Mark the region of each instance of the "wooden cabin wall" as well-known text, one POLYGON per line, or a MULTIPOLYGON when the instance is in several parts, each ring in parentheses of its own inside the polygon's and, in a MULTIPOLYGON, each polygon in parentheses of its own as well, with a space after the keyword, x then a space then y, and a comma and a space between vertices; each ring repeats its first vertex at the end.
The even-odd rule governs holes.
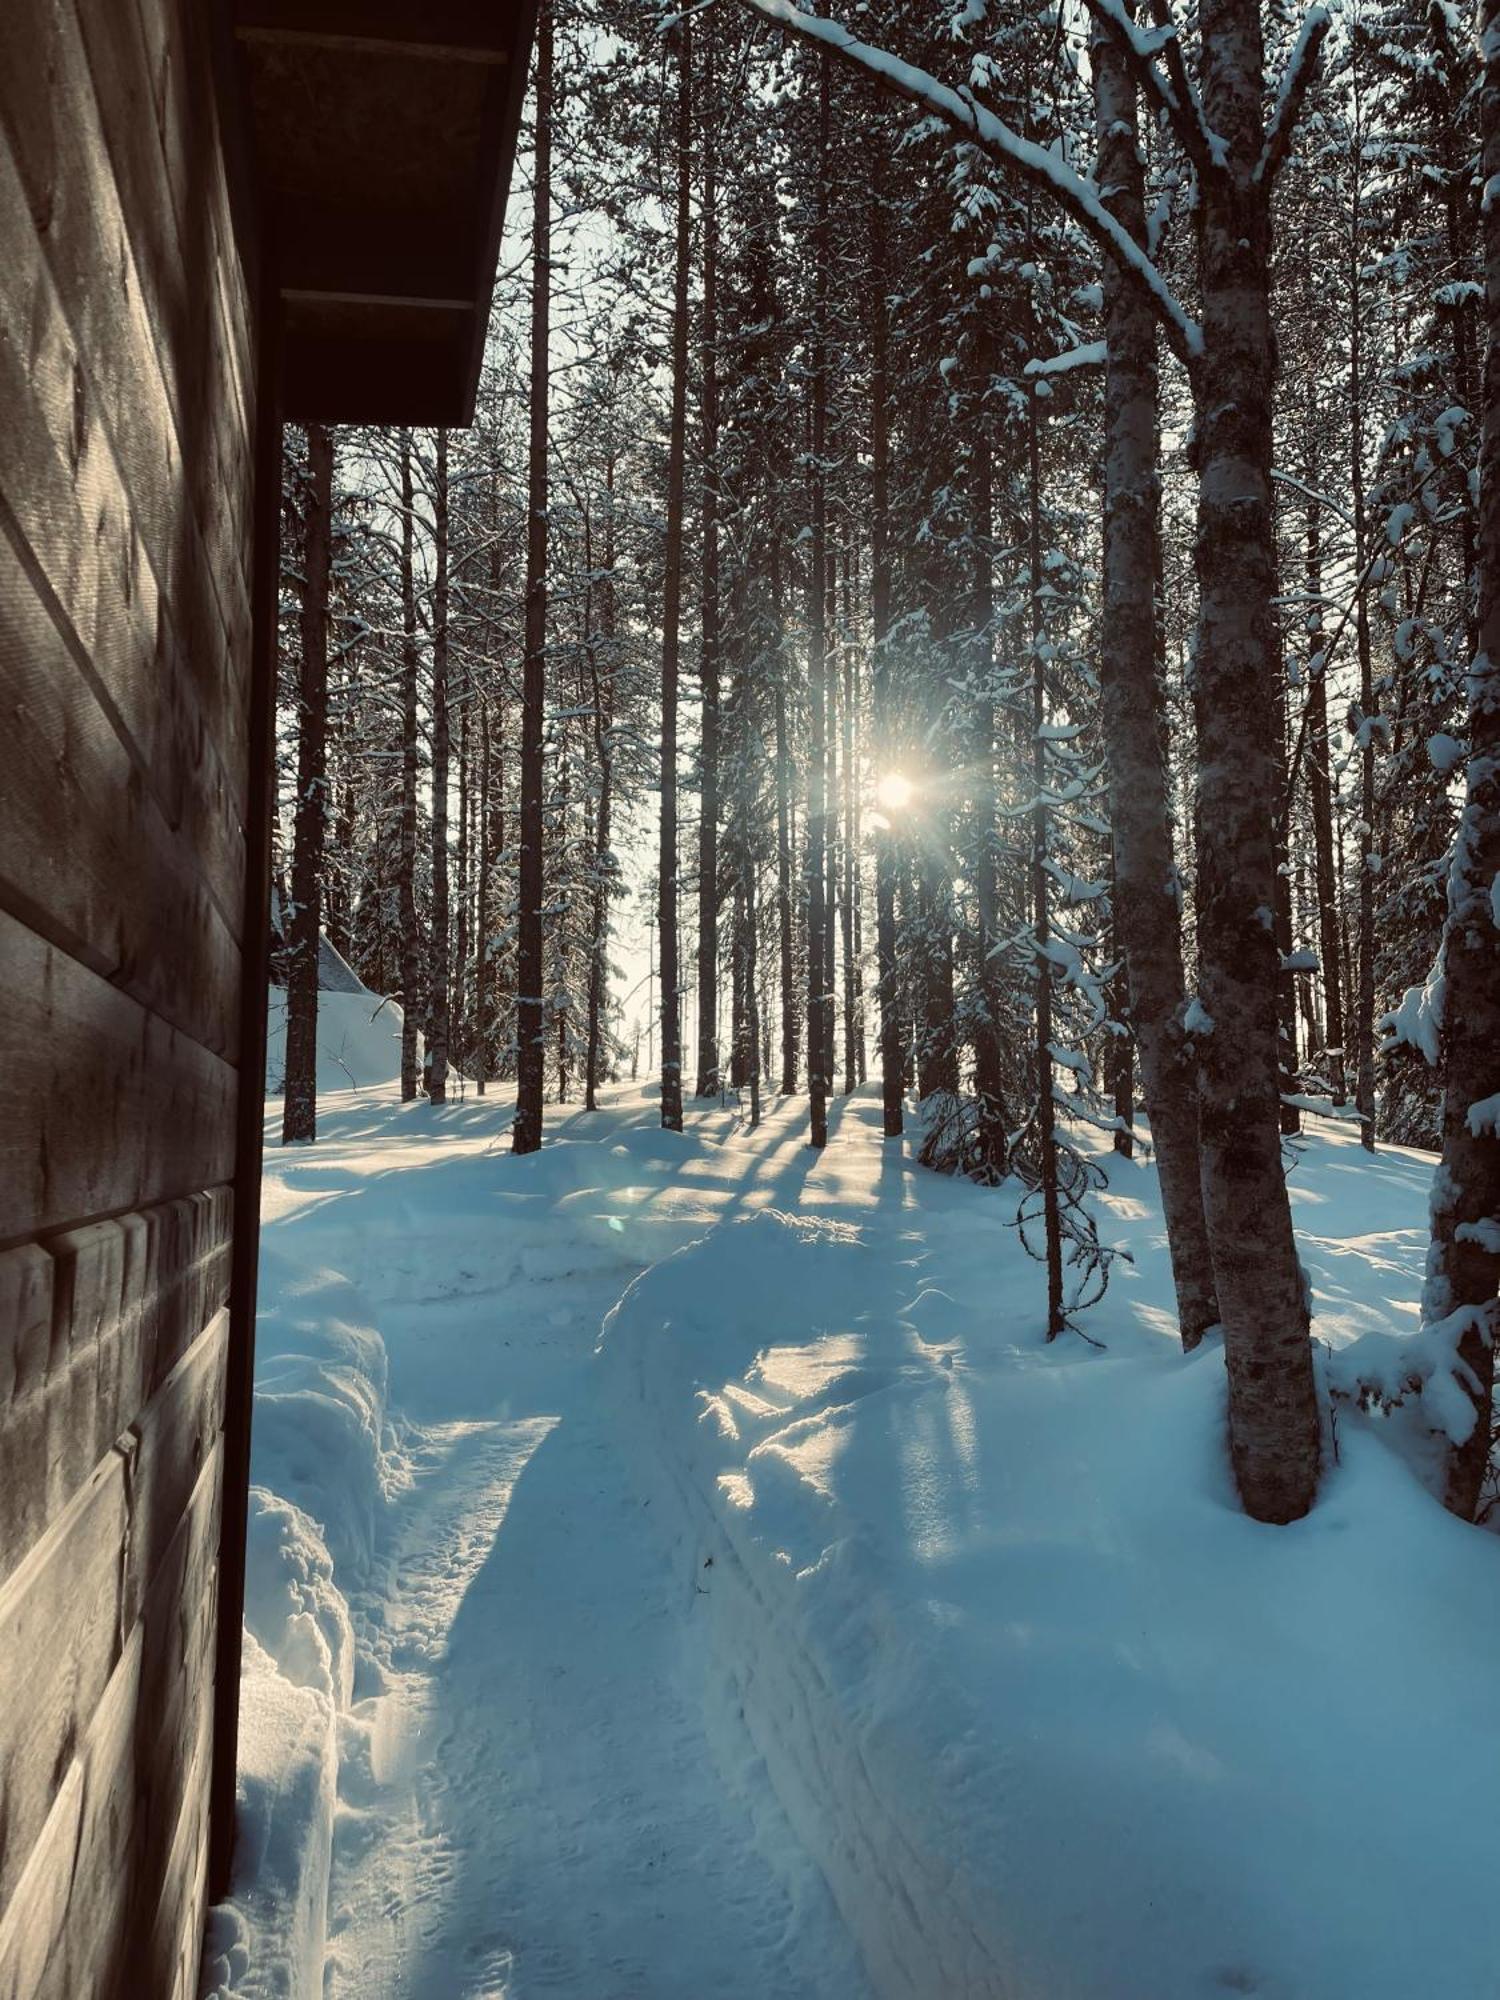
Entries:
POLYGON ((7 0, 0 7, 0 1069, 0 2000, 176 1999, 196 1991, 207 1855, 241 1024, 249 791, 255 315, 234 228, 215 82, 214 9, 198 0, 7 0))

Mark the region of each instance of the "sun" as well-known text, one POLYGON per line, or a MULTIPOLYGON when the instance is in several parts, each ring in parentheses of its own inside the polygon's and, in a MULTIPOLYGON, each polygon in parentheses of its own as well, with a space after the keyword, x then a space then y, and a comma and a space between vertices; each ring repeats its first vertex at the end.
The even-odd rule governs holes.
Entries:
POLYGON ((886 812, 899 812, 905 810, 911 803, 914 793, 914 785, 903 773, 893 771, 883 774, 877 781, 875 792, 876 803, 886 812))

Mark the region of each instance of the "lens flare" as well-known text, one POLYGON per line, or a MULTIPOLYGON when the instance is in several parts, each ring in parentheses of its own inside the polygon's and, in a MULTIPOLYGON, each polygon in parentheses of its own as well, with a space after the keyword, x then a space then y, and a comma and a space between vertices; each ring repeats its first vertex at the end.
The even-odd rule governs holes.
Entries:
POLYGON ((893 771, 882 775, 876 784, 875 797, 878 806, 888 812, 901 812, 911 804, 915 789, 912 782, 902 773, 893 771))

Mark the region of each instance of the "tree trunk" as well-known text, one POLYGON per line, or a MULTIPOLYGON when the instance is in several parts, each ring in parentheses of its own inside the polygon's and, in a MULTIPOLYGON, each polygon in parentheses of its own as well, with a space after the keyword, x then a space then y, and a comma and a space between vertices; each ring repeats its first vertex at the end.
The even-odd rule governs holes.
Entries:
POLYGON ((471 927, 472 767, 472 682, 466 674, 460 693, 460 721, 457 762, 459 807, 456 852, 456 912, 454 929, 451 1013, 450 1061, 459 1072, 466 1075, 471 1065, 469 1055, 469 1000, 467 986, 471 927))
MULTIPOLYGON (((1043 562, 1040 511, 1040 430, 1037 384, 1032 382, 1027 398, 1027 502, 1032 694, 1032 777, 1034 800, 1031 816, 1031 891, 1035 954, 1035 1050, 1038 1138, 1038 1174, 1042 1198, 1048 1297, 1046 1335, 1049 1342, 1065 1329, 1065 1319, 1052 1054, 1053 1039, 1048 858, 1049 824, 1044 661, 1043 562)), ((1035 352, 1034 326, 1027 345, 1035 352)))
POLYGON ((1307 1308, 1281 1160, 1278 1080, 1274 833, 1281 759, 1274 735, 1278 642, 1273 618, 1274 552, 1270 481, 1275 350, 1269 311, 1270 198, 1254 174, 1264 146, 1262 33, 1258 0, 1203 0, 1201 87, 1207 126, 1224 140, 1226 164, 1206 176, 1199 233, 1204 345, 1195 382, 1200 482, 1195 557, 1200 603, 1194 692, 1199 744, 1198 940, 1203 1034, 1198 1037, 1204 1198, 1229 1377, 1229 1434, 1232 1462, 1245 1507, 1257 1519, 1282 1523, 1302 1516, 1312 1503, 1318 1474, 1319 1429, 1307 1308))
POLYGON ((859 877, 855 836, 855 799, 858 779, 855 770, 855 716, 856 694, 854 627, 853 536, 852 523, 842 555, 842 621, 841 782, 842 828, 841 929, 843 964, 844 1095, 851 1094, 856 1086, 856 1053, 858 998, 858 965, 855 946, 857 894, 859 877))
MULTIPOLYGON (((871 346, 870 392, 871 462, 871 630, 874 761, 878 777, 894 773, 894 751, 889 640, 891 572, 890 568, 889 315, 885 243, 886 219, 882 180, 877 167, 872 175, 870 240, 871 346)), ((895 1137, 903 1132, 906 1053, 903 1043, 902 1001, 897 982, 896 947, 896 830, 887 807, 876 830, 876 941, 884 1136, 895 1137)))
POLYGON ((719 796, 720 620, 718 449, 719 410, 716 259, 718 226, 715 141, 712 121, 716 109, 713 58, 714 37, 711 26, 704 31, 704 116, 700 124, 703 155, 702 230, 703 284, 701 331, 702 520, 701 581, 701 799, 698 880, 698 1014, 696 1095, 703 1098, 716 1096, 719 1089, 718 1014, 718 832, 719 796))
POLYGON ((1300 1106, 1293 1100, 1299 1095, 1300 1059, 1298 1042, 1296 977, 1290 967, 1294 941, 1289 839, 1291 802, 1287 779, 1287 681, 1277 646, 1275 696, 1275 741, 1278 759, 1275 831, 1275 936, 1278 958, 1278 1087, 1280 1130, 1284 1137, 1299 1134, 1302 1128, 1300 1106))
POLYGON ((793 1095, 797 1087, 799 1044, 798 1012, 796 994, 792 883, 793 865, 790 817, 791 760, 788 736, 785 689, 779 678, 775 694, 777 833, 777 908, 781 1010, 781 1062, 780 1095, 793 1095))
MULTIPOLYGON (((1104 593, 1101 627, 1101 708, 1108 763, 1114 858, 1113 922, 1126 961, 1130 1006, 1163 1201, 1182 1342, 1190 1350, 1218 1317, 1201 1178, 1196 1071, 1184 1021, 1186 1003, 1179 896, 1173 858, 1157 579, 1160 555, 1156 332, 1152 315, 1112 263, 1104 267, 1106 310, 1104 593)), ((1098 177, 1119 220, 1141 241, 1145 233, 1144 190, 1138 147, 1136 93, 1126 60, 1110 36, 1094 35, 1098 177)))
POLYGON ((489 695, 480 695, 480 771, 478 807, 479 831, 476 896, 474 995, 475 1056, 474 1061, 476 1094, 484 1097, 489 1070, 491 1021, 488 958, 490 912, 489 903, 490 875, 493 862, 491 843, 492 819, 491 805, 492 757, 489 695))
POLYGON ((403 428, 400 439, 400 467, 402 502, 400 573, 403 625, 401 694, 402 704, 402 778, 398 899, 401 940, 402 1033, 401 1042, 401 1100, 414 1101, 418 1088, 417 1028, 422 952, 416 904, 418 749, 418 656, 413 549, 414 535, 414 503, 411 432, 403 428))
POLYGON ((432 917, 430 942, 428 1081, 429 1099, 437 1105, 446 1102, 450 1027, 449 965, 449 825, 448 798, 450 769, 449 662, 449 539, 447 430, 440 426, 437 435, 434 505, 434 547, 431 804, 432 917))
MULTIPOLYGON (((826 470, 824 476, 825 560, 824 573, 824 650, 825 746, 824 933, 823 1025, 825 1041, 823 1072, 830 1098, 835 1088, 838 979, 836 959, 840 917, 840 750, 841 732, 840 631, 837 588, 837 558, 832 530, 826 470)), ((825 351, 825 380, 833 379, 825 351)), ((825 388, 825 440, 828 434, 826 406, 830 398, 825 388)))
MULTIPOLYGON (((1478 531, 1479 644, 1468 678, 1468 759, 1465 803, 1453 852, 1444 940, 1444 1052, 1446 1059, 1442 1156, 1432 1196, 1433 1233, 1422 1307, 1425 1332, 1456 1347, 1459 1379, 1474 1408, 1474 1428, 1450 1453, 1446 1498, 1453 1512, 1472 1520, 1480 1502, 1493 1431, 1494 1344, 1500 1329, 1497 1289, 1500 1285, 1500 203, 1490 200, 1482 217, 1489 334, 1483 392, 1478 531)), ((1486 57, 1481 97, 1482 185, 1500 187, 1500 0, 1482 0, 1480 41, 1486 57)))
POLYGON ((994 511, 993 445, 986 403, 993 366, 992 342, 986 329, 977 342, 974 365, 976 394, 973 444, 970 713, 972 718, 973 878, 978 921, 975 975, 980 1010, 973 1037, 976 1111, 974 1170, 987 1180, 1000 1180, 1006 1169, 1009 1117, 1004 1090, 1004 1063, 1000 1025, 1002 1009, 997 951, 1000 942, 999 889, 996 853, 998 798, 995 772, 993 515, 994 511))
POLYGON ((1339 924, 1339 888, 1334 849, 1330 750, 1325 667, 1323 657, 1321 510, 1316 499, 1308 503, 1306 534, 1306 588, 1309 601, 1308 630, 1309 643, 1308 746, 1309 791, 1314 842, 1314 880, 1318 919, 1320 973, 1324 1004, 1325 1056, 1332 1102, 1339 1106, 1346 1102, 1345 1029, 1339 924))
POLYGON ((686 399, 688 363, 691 164, 691 29, 685 22, 680 26, 675 268, 663 622, 658 910, 661 987, 661 1123, 664 1129, 682 1130, 681 1000, 677 908, 678 827, 677 772, 678 695, 683 554, 686 399))
POLYGON ((819 107, 816 217, 814 237, 815 286, 811 362, 811 527, 808 562, 807 610, 810 729, 806 856, 808 899, 808 1074, 811 1146, 826 1146, 832 997, 827 978, 828 920, 826 861, 828 843, 826 563, 827 341, 829 234, 828 163, 830 133, 830 80, 828 56, 820 52, 817 58, 819 107))
POLYGON ((753 817, 760 743, 754 706, 754 672, 741 661, 735 672, 732 701, 736 750, 733 819, 735 898, 734 904, 733 971, 737 1000, 733 1071, 750 1094, 749 1129, 756 1129, 761 1119, 761 1071, 758 975, 757 847, 753 817))
POLYGON ((543 746, 547 612, 551 138, 553 69, 553 27, 550 0, 542 0, 537 29, 530 383, 528 522, 522 709, 519 826, 517 997, 517 1096, 512 1149, 522 1155, 538 1149, 542 1142, 544 1087, 544 947, 542 915, 544 888, 543 746))
POLYGON ((307 428, 309 470, 300 624, 301 654, 298 717, 298 765, 286 962, 287 1014, 282 1143, 311 1142, 316 1136, 318 998, 322 886, 327 819, 327 768, 328 599, 331 565, 333 443, 328 427, 315 424, 307 428))
MULTIPOLYGON (((585 1108, 597 1109, 597 1086, 602 1079, 604 1019, 607 996, 609 935, 609 891, 614 871, 612 850, 613 764, 613 730, 616 662, 614 477, 616 464, 611 454, 606 469, 606 510, 599 636, 604 652, 604 673, 600 676, 592 648, 589 655, 593 673, 596 755, 599 766, 599 794, 595 833, 595 870, 588 1003, 588 1031, 585 1108)), ((586 548, 586 565, 592 574, 592 546, 586 548)))
POLYGON ((1351 471, 1356 589, 1355 632, 1360 681, 1358 705, 1360 764, 1359 880, 1356 985, 1354 1017, 1355 1104, 1361 1118, 1360 1137, 1365 1150, 1374 1152, 1375 1140, 1374 1022, 1375 1008, 1374 888, 1377 863, 1374 850, 1375 794, 1375 708, 1372 643, 1363 573, 1369 557, 1363 454, 1363 312, 1360 295, 1360 269, 1363 259, 1361 204, 1356 193, 1353 219, 1349 287, 1351 471))

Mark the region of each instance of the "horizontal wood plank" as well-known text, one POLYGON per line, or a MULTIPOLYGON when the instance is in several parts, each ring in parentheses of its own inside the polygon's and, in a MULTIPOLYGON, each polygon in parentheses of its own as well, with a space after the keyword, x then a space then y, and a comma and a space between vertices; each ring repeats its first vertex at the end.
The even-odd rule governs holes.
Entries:
MULTIPOLYGON (((44 1826, 27 1859, 7 1906, 0 1906, 0 2000, 36 2000, 45 1991, 48 1961, 66 1928, 73 1883, 72 1860, 82 1832, 84 1795, 87 1783, 85 1760, 79 1757, 69 1766, 44 1826)), ((126 1674, 139 1663, 141 1640, 138 1634, 127 1657, 126 1674)), ((122 1675, 117 1707, 127 1709, 130 1697, 122 1675)))
MULTIPOLYGON (((29 222, 54 284, 80 364, 70 385, 70 406, 99 420, 111 443, 129 499, 129 510, 182 644, 184 661, 228 769, 245 768, 250 608, 240 549, 206 547, 187 494, 180 356, 165 324, 153 322, 110 164, 76 20, 69 6, 0 8, 0 72, 49 78, 50 89, 9 93, 3 103, 3 129, 25 199, 15 230, 29 222)), ((196 452, 203 440, 187 434, 187 453, 196 452)))
POLYGON ((162 1995, 164 2000, 194 2000, 201 1958, 209 1842, 209 1804, 212 1746, 211 1709, 204 1714, 194 1756, 183 1787, 181 1808, 163 1874, 163 1886, 143 1961, 143 1990, 162 1995))
POLYGON ((170 1844, 194 1752, 211 1709, 218 1530, 224 1455, 216 1449, 202 1473, 132 1633, 0 1927, 0 2000, 75 2000, 109 1991, 132 1934, 143 1940, 162 1899, 170 1844))
POLYGON ((218 1476, 195 1517, 194 1500, 217 1453, 228 1342, 228 1314, 221 1309, 173 1370, 134 1426, 111 1450, 0 1591, 0 1911, 6 1908, 62 1792, 68 1770, 90 1730, 136 1621, 144 1616, 151 1634, 145 1673, 158 1709, 179 1662, 212 1643, 202 1628, 204 1575, 213 1568, 206 1549, 217 1548, 218 1476))
POLYGON ((138 1439, 132 1508, 131 1541, 126 1560, 125 1607, 128 1622, 134 1622, 164 1561, 221 1429, 228 1350, 228 1313, 218 1311, 145 1408, 135 1428, 138 1439))
POLYGON ((5 1393, 0 1420, 0 1579, 9 1574, 45 1529, 49 1519, 48 1434, 48 1379, 52 1330, 54 1263, 44 1250, 33 1243, 0 1254, 0 1383, 5 1393))
POLYGON ((112 1450, 0 1593, 0 1911, 8 1906, 123 1652, 124 1562, 130 1519, 131 1460, 127 1451, 112 1450))
POLYGON ((240 953, 220 903, 238 895, 240 884, 224 881, 214 897, 192 850, 173 830, 24 569, 8 537, 0 536, 0 710, 7 727, 7 778, 0 790, 0 901, 82 961, 203 1045, 232 1060, 239 1048, 240 953))
POLYGON ((0 522, 15 560, 34 574, 38 596, 99 693, 169 825, 207 884, 231 933, 240 936, 245 862, 243 819, 246 797, 243 750, 225 759, 187 668, 182 637, 139 532, 121 472, 31 220, 13 157, 0 128, 0 402, 6 410, 6 450, 0 465, 0 522))
POLYGON ((221 163, 214 92, 203 85, 211 70, 204 40, 211 26, 200 8, 153 4, 145 10, 157 32, 151 69, 141 11, 133 0, 103 7, 81 0, 76 9, 99 115, 152 325, 170 345, 178 363, 176 419, 188 480, 188 494, 210 561, 237 564, 240 589, 249 589, 250 493, 249 304, 240 290, 237 338, 225 323, 229 307, 220 280, 224 263, 239 266, 221 163))
POLYGON ((193 1197, 93 1225, 0 1255, 0 1467, 0 1583, 8 1576, 80 1487, 117 1436, 135 1421, 149 1398, 228 1297, 232 1240, 232 1190, 226 1185, 193 1197))
POLYGON ((143 1347, 143 1384, 146 1397, 151 1396, 212 1316, 228 1299, 233 1245, 233 1188, 227 1183, 146 1211, 143 1219, 151 1234, 151 1275, 143 1347))
POLYGON ((8 998, 0 1020, 0 1243, 24 1240, 81 1219, 141 1208, 160 1198, 225 1182, 233 1171, 237 1077, 232 1068, 5 913, 0 911, 0 988, 8 998))

